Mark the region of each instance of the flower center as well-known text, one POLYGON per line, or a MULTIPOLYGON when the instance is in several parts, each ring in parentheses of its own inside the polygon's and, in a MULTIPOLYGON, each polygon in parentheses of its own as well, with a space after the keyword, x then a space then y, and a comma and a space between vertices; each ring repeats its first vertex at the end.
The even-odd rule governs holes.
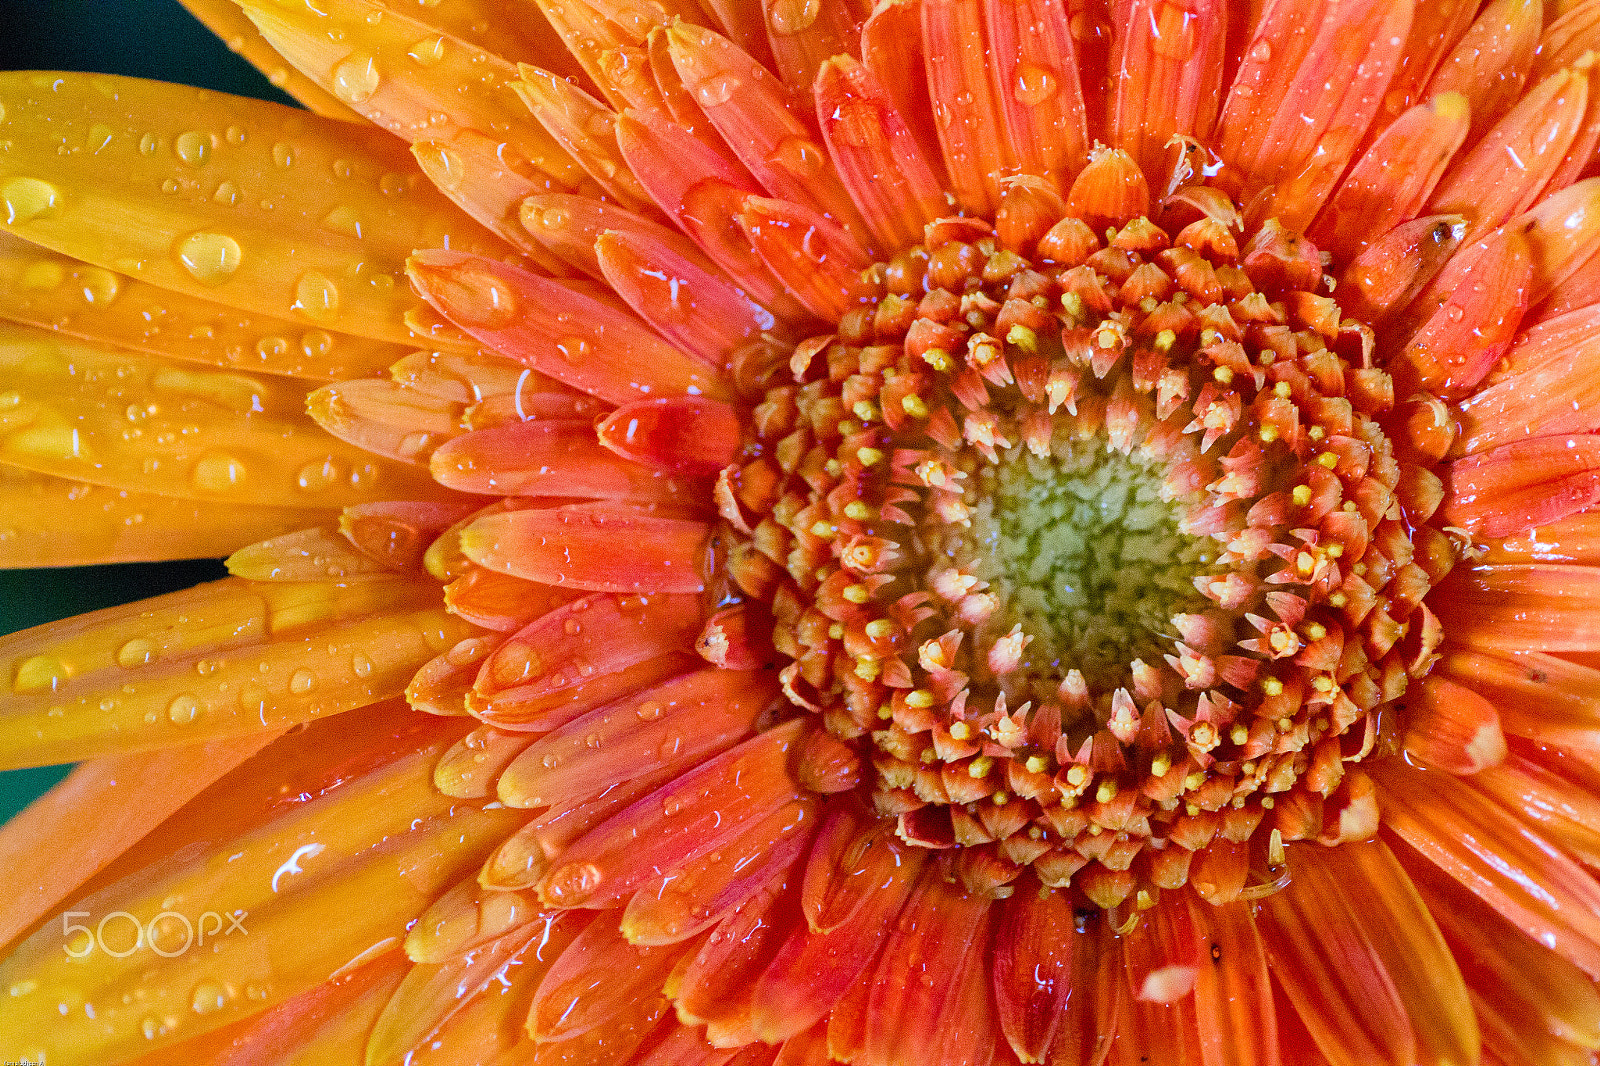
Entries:
POLYGON ((795 350, 788 378, 768 389, 749 420, 744 463, 724 473, 718 499, 735 532, 729 571, 749 598, 766 604, 786 694, 871 764, 870 800, 908 842, 957 850, 956 868, 972 890, 1001 893, 1024 868, 1099 907, 1115 906, 1135 890, 1193 883, 1232 899, 1250 868, 1267 877, 1285 839, 1340 839, 1345 767, 1374 750, 1378 711, 1431 665, 1441 632, 1421 599, 1454 562, 1449 538, 1426 524, 1439 498, 1431 473, 1401 463, 1379 422, 1394 406, 1392 381, 1372 364, 1372 331, 1340 315, 1313 247, 1269 220, 1240 247, 1237 211, 1220 193, 1198 188, 1169 210, 1175 237, 1142 216, 1098 233, 1072 216, 1025 234, 965 217, 929 225, 924 243, 867 272, 877 296, 795 350))

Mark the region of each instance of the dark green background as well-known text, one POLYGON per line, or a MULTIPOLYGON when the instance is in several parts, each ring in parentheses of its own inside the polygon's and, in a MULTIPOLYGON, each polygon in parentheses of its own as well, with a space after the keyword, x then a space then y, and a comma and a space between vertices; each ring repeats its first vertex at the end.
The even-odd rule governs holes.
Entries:
MULTIPOLYGON (((232 54, 175 0, 0 0, 0 69, 41 69, 91 71, 154 78, 290 102, 241 58, 232 54)), ((145 565, 0 571, 0 634, 83 612, 169 591, 223 575, 219 562, 204 561, 145 565)), ((66 767, 0 773, 0 822, 63 776, 66 767)))

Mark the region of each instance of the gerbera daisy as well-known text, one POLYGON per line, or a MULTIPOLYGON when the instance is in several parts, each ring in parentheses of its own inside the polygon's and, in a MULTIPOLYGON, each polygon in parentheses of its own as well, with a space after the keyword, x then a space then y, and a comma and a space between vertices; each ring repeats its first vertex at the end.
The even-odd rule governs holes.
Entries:
POLYGON ((0 451, 11 564, 231 554, 228 579, 5 637, 0 767, 87 760, 0 836, 13 891, 0 905, 0 1058, 31 1061, 923 1066, 996 1063, 1589 1064, 1600 1047, 1600 522, 1600 68, 1600 1, 879 0, 283 0, 190 0, 190 8, 311 110, 102 75, 0 75, 0 451))

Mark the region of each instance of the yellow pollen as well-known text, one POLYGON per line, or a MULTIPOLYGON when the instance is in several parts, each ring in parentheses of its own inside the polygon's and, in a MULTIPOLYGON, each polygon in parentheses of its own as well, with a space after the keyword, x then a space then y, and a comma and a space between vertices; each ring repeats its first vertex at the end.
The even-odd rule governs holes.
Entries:
POLYGON ((1264 693, 1269 696, 1277 696, 1282 694, 1284 687, 1281 680, 1276 677, 1269 676, 1263 680, 1261 687, 1264 693))
POLYGON ((1185 780, 1185 789, 1192 790, 1200 788, 1205 782, 1206 778, 1204 774, 1200 772, 1196 772, 1188 775, 1185 780))
POLYGON ((1159 352, 1166 353, 1175 345, 1177 338, 1176 333, 1170 329, 1163 329, 1156 336, 1153 342, 1154 349, 1159 352))
POLYGON ((1338 456, 1331 452, 1323 452, 1316 457, 1315 462, 1327 469, 1332 470, 1338 465, 1338 456))
POLYGON ((976 779, 986 777, 992 769, 994 764, 993 758, 989 756, 980 756, 970 761, 967 770, 969 776, 976 779))
POLYGON ((1313 641, 1321 640, 1326 636, 1327 632, 1326 628, 1320 623, 1316 622, 1312 622, 1306 628, 1306 634, 1307 638, 1313 641))
POLYGON ((876 619, 866 624, 864 628, 865 635, 874 640, 883 640, 893 634, 894 623, 887 619, 876 619))
POLYGON ((888 704, 884 704, 879 707, 877 711, 877 717, 881 720, 891 720, 893 716, 892 706, 888 704))
POLYGON ((863 466, 872 466, 883 460, 884 454, 880 449, 869 447, 864 447, 857 450, 857 457, 863 466))
POLYGON ((829 627, 828 634, 831 639, 837 640, 843 637, 844 630, 842 624, 838 623, 832 623, 829 627))
POLYGON ((1319 692, 1326 693, 1332 691, 1335 687, 1335 682, 1331 677, 1319 674, 1313 678, 1312 683, 1313 688, 1319 692))
POLYGON ((901 405, 906 414, 917 419, 928 418, 929 410, 925 402, 918 396, 913 393, 902 398, 901 405))
POLYGON ((1331 558, 1338 558, 1342 556, 1344 552, 1343 544, 1335 543, 1328 546, 1325 551, 1327 556, 1331 558))
POLYGON ((995 792, 990 798, 992 803, 997 806, 1003 806, 1009 802, 1009 796, 1007 792, 1001 790, 995 792))
POLYGON ((1312 495, 1312 491, 1309 485, 1296 485, 1292 491, 1292 499, 1297 506, 1303 507, 1310 503, 1312 495))
POLYGON ((1069 784, 1075 787, 1085 784, 1089 778, 1089 774, 1086 768, 1080 765, 1075 765, 1068 770, 1066 777, 1069 784))
POLYGON ((947 372, 951 367, 952 363, 948 352, 938 348, 928 348, 922 355, 922 359, 934 369, 941 372, 947 372))
POLYGON ((845 516, 857 521, 866 521, 872 517, 872 510, 864 503, 860 501, 853 501, 844 508, 845 516))
POLYGON ((1296 568, 1300 573, 1308 575, 1314 571, 1315 567, 1315 559, 1309 552, 1299 552, 1296 557, 1296 568))
POLYGON ((1286 861, 1286 854, 1281 830, 1274 828, 1269 836, 1268 859, 1269 865, 1280 866, 1286 861))
POLYGON ((1273 386, 1274 395, 1282 399, 1288 399, 1292 394, 1292 390, 1288 382, 1284 381, 1280 381, 1273 386))
POLYGON ((1116 783, 1112 781, 1103 781, 1096 790, 1096 796, 1097 802, 1104 803, 1109 802, 1116 797, 1118 790, 1116 783))
POLYGON ((934 704, 934 697, 930 691, 923 689, 915 689, 908 693, 905 699, 907 705, 914 708, 926 708, 934 704))
POLYGON ((853 405, 852 410, 856 417, 865 423, 876 421, 879 417, 879 413, 876 407, 870 400, 860 400, 853 405))
POLYGON ((824 465, 825 471, 832 477, 837 477, 843 472, 843 467, 837 458, 829 458, 824 465))
POLYGON ((863 680, 870 681, 875 681, 881 672, 881 667, 879 663, 866 659, 859 659, 854 669, 854 673, 863 680))
POLYGON ((819 520, 811 526, 810 531, 813 535, 823 539, 830 539, 836 534, 837 530, 836 526, 823 520, 819 520))
POLYGON ((1151 771, 1152 775, 1158 778, 1163 777, 1170 771, 1172 765, 1170 757, 1163 753, 1155 756, 1151 762, 1151 771))
POLYGON ((867 601, 870 596, 869 590, 861 584, 851 584, 843 589, 841 593, 844 599, 854 604, 861 604, 867 601))
POLYGON ((1006 336, 1007 343, 1011 344, 1030 354, 1037 350, 1038 342, 1037 334, 1032 329, 1017 323, 1011 327, 1006 336))
POLYGON ((968 740, 972 735, 972 728, 964 721, 958 721, 949 726, 949 732, 952 738, 958 740, 968 740))
POLYGON ((1342 608, 1347 605, 1348 600, 1347 596, 1342 592, 1335 592, 1329 596, 1328 603, 1332 606, 1338 608, 1342 608))
POLYGON ((1289 732, 1293 727, 1293 721, 1289 718, 1285 717, 1277 720, 1276 726, 1280 732, 1289 732))
POLYGON ((1231 383, 1234 375, 1232 369, 1226 366, 1217 366, 1213 371, 1212 377, 1219 383, 1226 385, 1231 383))
POLYGON ((1237 745, 1243 745, 1248 739, 1248 728, 1241 723, 1233 726, 1230 732, 1230 738, 1233 743, 1237 745))
POLYGON ((841 420, 837 425, 838 433, 843 437, 847 437, 858 431, 859 427, 854 423, 848 420, 841 420))
POLYGON ((1326 431, 1320 426, 1313 425, 1308 431, 1308 436, 1312 441, 1317 442, 1323 440, 1326 435, 1326 431))
POLYGON ((1276 426, 1271 424, 1266 424, 1261 427, 1258 434, 1259 439, 1264 443, 1271 443, 1277 440, 1279 436, 1279 432, 1276 426))
POLYGON ((1026 760, 1025 766, 1028 771, 1035 774, 1044 772, 1048 765, 1047 761, 1043 756, 1037 755, 1033 755, 1026 760))

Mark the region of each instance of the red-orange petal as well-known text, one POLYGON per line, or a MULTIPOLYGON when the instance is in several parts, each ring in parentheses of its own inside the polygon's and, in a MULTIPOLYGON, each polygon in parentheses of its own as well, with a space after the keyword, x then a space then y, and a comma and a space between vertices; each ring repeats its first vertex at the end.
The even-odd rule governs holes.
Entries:
POLYGON ((1422 765, 1459 775, 1475 774, 1500 764, 1507 756, 1506 743, 1494 705, 1474 690, 1435 674, 1414 684, 1406 695, 1407 729, 1402 741, 1408 757, 1422 765))
POLYGON ((1000 176, 1015 168, 1008 151, 995 83, 990 80, 988 43, 984 36, 982 0, 920 0, 921 28, 926 84, 938 119, 935 124, 949 181, 948 188, 963 211, 980 216, 990 216, 998 202, 1000 176))
POLYGON ((869 291, 861 276, 870 261, 846 232, 798 204, 755 196, 744 197, 737 218, 740 227, 767 267, 808 310, 826 321, 837 321, 848 311, 862 303, 869 291))
POLYGON ((1479 135, 1514 103, 1523 88, 1534 59, 1542 25, 1542 0, 1495 0, 1484 8, 1437 70, 1427 86, 1424 97, 1451 91, 1465 94, 1471 109, 1474 133, 1479 135))
POLYGON ((1188 903, 1200 949, 1198 973, 1194 993, 1196 1020, 1205 1066, 1277 1066, 1283 1061, 1279 1043, 1277 1017, 1264 949, 1249 902, 1237 902, 1216 906, 1191 897, 1188 903))
POLYGON ((1586 433, 1548 436, 1516 441, 1450 462, 1445 472, 1447 494, 1443 514, 1451 524, 1464 526, 1489 537, 1505 537, 1579 513, 1600 500, 1600 436, 1586 433))
POLYGON ((632 593, 699 592, 704 586, 703 567, 710 531, 704 522, 670 517, 618 503, 605 502, 490 514, 476 520, 461 533, 461 549, 475 562, 492 569, 544 583, 586 590, 632 593), (615 551, 618 542, 633 542, 639 550, 622 555, 615 551))
POLYGON ((1451 638, 1459 643, 1489 651, 1587 651, 1600 648, 1600 581, 1600 568, 1568 564, 1535 563, 1458 568, 1430 599, 1440 616, 1449 619, 1451 638))
POLYGON ((1072 986, 1076 955, 1087 948, 1088 938, 1078 934, 1071 905, 1064 892, 1040 892, 1024 890, 997 904, 990 953, 997 1018, 1002 1034, 1023 1063, 1043 1062, 1069 1001, 1085 991, 1072 986))
POLYGON ((737 411, 720 401, 685 397, 641 401, 620 407, 596 427, 600 445, 631 461, 659 470, 697 476, 712 476, 735 460, 742 446, 741 425, 737 411))
POLYGON ((1110 116, 1111 144, 1130 153, 1148 176, 1162 176, 1169 170, 1169 140, 1179 134, 1207 142, 1213 133, 1222 94, 1223 56, 1228 30, 1228 9, 1224 0, 1130 0, 1118 47, 1116 88, 1110 116))
MULTIPOLYGON (((989 43, 987 62, 1006 139, 1006 155, 1020 172, 1044 177, 1061 189, 1086 162, 1088 147, 1085 107, 1071 26, 1072 5, 1064 0, 983 0, 983 20, 989 43)), ((1220 78, 1220 56, 1212 57, 1207 48, 1188 37, 1191 15, 1180 11, 1164 28, 1182 38, 1181 48, 1195 47, 1197 64, 1213 59, 1210 93, 1214 99, 1220 78)), ((1180 125, 1190 120, 1183 99, 1170 100, 1158 97, 1162 106, 1171 108, 1168 121, 1180 125)))

